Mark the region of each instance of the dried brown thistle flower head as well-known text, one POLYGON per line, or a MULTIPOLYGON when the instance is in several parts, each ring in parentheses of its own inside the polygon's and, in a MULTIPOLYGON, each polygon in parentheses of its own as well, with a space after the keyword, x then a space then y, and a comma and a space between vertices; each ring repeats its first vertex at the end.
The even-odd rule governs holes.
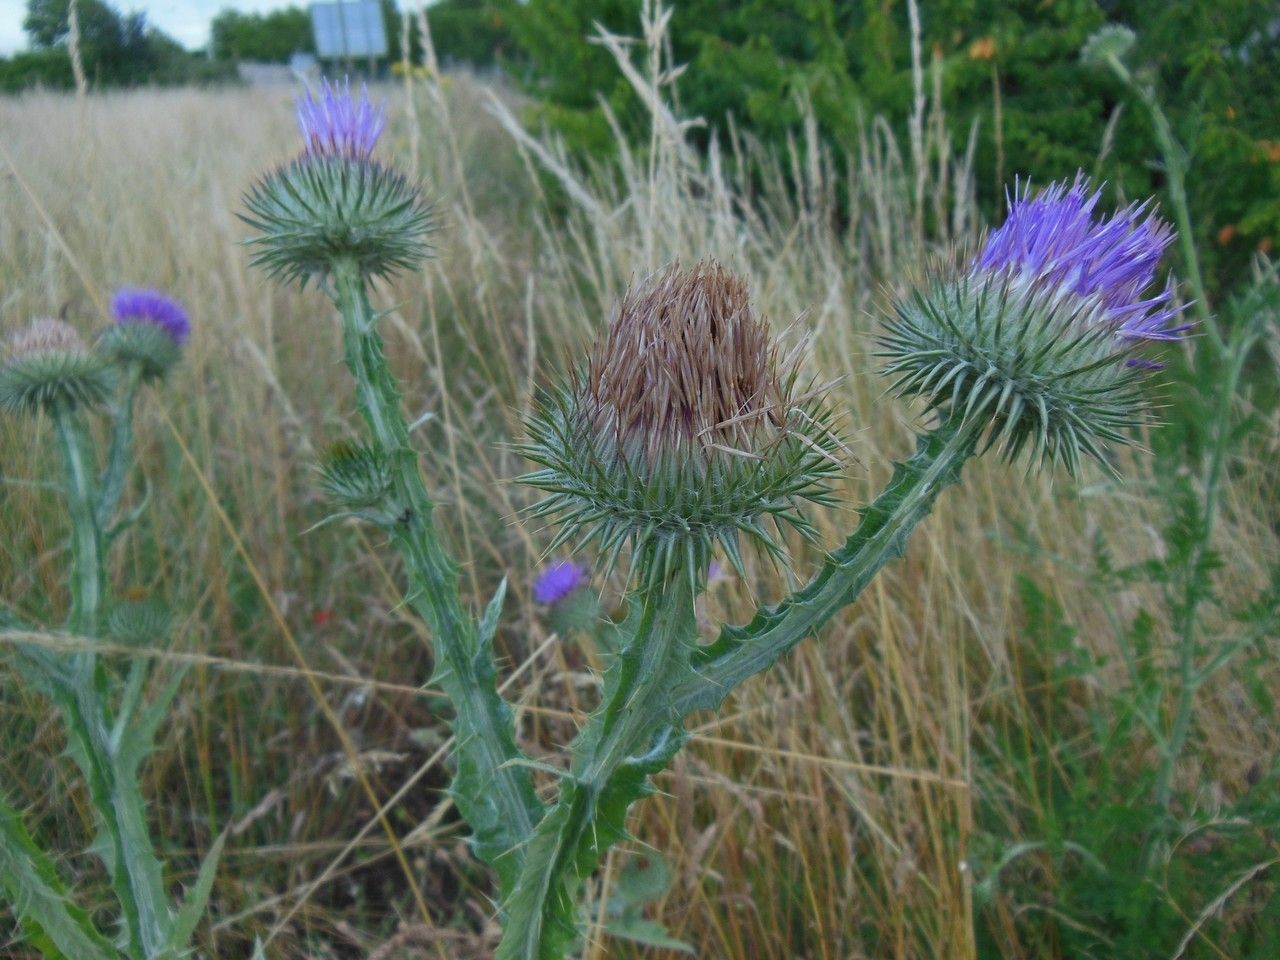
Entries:
POLYGON ((25 328, 11 334, 7 342, 8 359, 15 361, 25 360, 41 354, 56 353, 87 353, 87 347, 82 337, 72 326, 59 319, 45 317, 35 319, 25 328))
POLYGON ((114 382, 113 375, 104 358, 90 351, 77 331, 68 324, 58 319, 40 318, 8 337, 5 361, 0 367, 0 408, 16 413, 32 413, 40 409, 72 409, 78 406, 91 406, 105 401, 114 382))
POLYGON ((818 390, 798 391, 798 353, 783 357, 764 320, 753 311, 745 281, 714 261, 705 261, 686 271, 675 264, 626 293, 580 372, 545 394, 529 424, 524 454, 544 468, 521 478, 551 494, 537 509, 537 515, 558 514, 564 526, 553 544, 598 538, 612 563, 626 542, 654 555, 661 574, 688 560, 689 569, 703 569, 717 543, 740 568, 739 537, 744 532, 780 556, 778 542, 760 525, 765 516, 811 535, 812 528, 799 510, 802 501, 831 503, 829 481, 840 470, 840 444, 818 390))
POLYGON ((776 434, 784 428, 795 371, 779 371, 777 348, 764 321, 754 316, 745 281, 714 261, 706 261, 685 272, 675 265, 648 284, 629 290, 617 307, 604 338, 593 347, 579 391, 584 410, 599 438, 610 438, 616 447, 629 450, 640 442, 650 463, 656 463, 664 453, 723 452, 752 457, 763 433, 776 434))

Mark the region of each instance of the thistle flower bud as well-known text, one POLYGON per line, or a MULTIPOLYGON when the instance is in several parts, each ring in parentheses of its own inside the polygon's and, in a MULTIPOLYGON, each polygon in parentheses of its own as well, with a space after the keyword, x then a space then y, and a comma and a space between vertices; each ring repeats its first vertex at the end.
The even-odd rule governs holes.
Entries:
POLYGON ((186 311, 180 303, 155 290, 147 289, 121 288, 112 298, 111 309, 114 324, 103 332, 99 347, 103 353, 122 365, 139 364, 143 378, 148 380, 161 378, 177 363, 183 346, 190 337, 190 322, 186 311))
POLYGON ((156 643, 164 639, 172 627, 172 616, 167 606, 157 600, 145 598, 136 599, 130 598, 119 602, 111 610, 107 619, 108 635, 116 641, 133 646, 142 646, 156 643))
POLYGON ((1081 61, 1090 66, 1105 66, 1113 58, 1121 62, 1137 41, 1133 30, 1120 25, 1108 24, 1099 29, 1089 37, 1081 50, 1081 61))
POLYGON ((13 413, 34 413, 40 410, 70 410, 80 406, 94 406, 105 401, 115 383, 111 370, 103 359, 91 352, 75 329, 60 319, 42 318, 34 321, 24 330, 14 333, 8 340, 5 362, 0 367, 0 408, 13 413))
POLYGON ((1189 327, 1179 324, 1172 280, 1159 292, 1150 292, 1160 259, 1173 237, 1172 229, 1155 218, 1146 204, 1128 206, 1109 217, 1094 216, 1101 195, 1081 176, 1073 184, 1055 183, 1034 198, 1026 189, 1015 191, 1006 223, 989 235, 971 265, 940 270, 920 289, 898 302, 879 343, 898 394, 922 396, 930 406, 949 409, 991 422, 987 445, 999 443, 1010 460, 1025 449, 1043 463, 1062 462, 1074 475, 1084 453, 1105 464, 1105 443, 1124 444, 1148 414, 1142 384, 1146 373, 1159 366, 1142 354, 1151 341, 1180 339, 1189 327))
POLYGON ((403 175, 373 159, 372 153, 386 123, 382 109, 372 106, 363 87, 358 100, 351 95, 348 83, 339 88, 324 81, 318 99, 307 93, 297 102, 297 118, 306 148, 302 155, 266 175, 245 196, 246 213, 240 217, 260 234, 248 241, 258 247, 252 262, 265 268, 270 275, 303 281, 329 271, 336 260, 353 260, 365 276, 386 275, 417 265, 427 254, 426 238, 432 226, 430 209, 418 191, 403 175))
POLYGON ((811 536, 814 530, 800 511, 802 502, 832 503, 830 480, 840 471, 840 442, 831 429, 831 416, 815 390, 799 392, 797 353, 782 358, 766 324, 753 313, 745 282, 714 262, 704 262, 687 271, 674 266, 627 292, 583 367, 567 381, 545 392, 529 422, 523 454, 543 468, 520 479, 549 493, 535 515, 559 514, 563 528, 552 545, 597 538, 612 564, 626 543, 658 562, 649 568, 662 575, 684 562, 692 577, 705 571, 717 542, 740 569, 739 537, 745 533, 777 557, 781 549, 761 522, 766 518, 811 536))
POLYGON ((586 568, 576 562, 569 560, 552 564, 542 570, 533 582, 533 595, 535 602, 544 605, 556 604, 572 594, 587 582, 588 576, 586 568))
POLYGON ((319 468, 319 485, 334 501, 354 514, 379 525, 387 526, 394 522, 400 512, 392 502, 392 478, 390 466, 382 453, 364 445, 348 442, 340 442, 331 448, 319 468))

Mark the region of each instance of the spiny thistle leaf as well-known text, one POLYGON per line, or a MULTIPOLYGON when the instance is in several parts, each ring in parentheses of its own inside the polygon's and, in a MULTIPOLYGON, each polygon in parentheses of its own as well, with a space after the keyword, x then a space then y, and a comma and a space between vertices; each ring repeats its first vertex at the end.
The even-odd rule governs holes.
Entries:
POLYGON ((602 703, 587 722, 573 745, 573 770, 563 778, 557 804, 542 820, 524 850, 524 865, 514 889, 503 904, 507 922, 495 960, 560 960, 579 935, 578 889, 613 844, 627 837, 626 818, 631 804, 653 792, 649 777, 665 768, 688 739, 671 693, 690 677, 689 663, 698 639, 692 591, 679 570, 667 583, 642 590, 621 630, 622 650, 606 672, 602 703))
POLYGON ((88 914, 74 903, 58 876, 53 862, 34 842, 21 822, 19 814, 0 797, 0 886, 22 928, 23 940, 50 960, 115 960, 121 955, 94 926, 88 914))

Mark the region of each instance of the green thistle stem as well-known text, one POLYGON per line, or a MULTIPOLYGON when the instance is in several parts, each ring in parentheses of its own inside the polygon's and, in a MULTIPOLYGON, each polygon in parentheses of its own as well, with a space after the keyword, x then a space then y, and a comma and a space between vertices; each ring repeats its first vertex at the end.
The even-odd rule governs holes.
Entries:
POLYGON ((1150 116, 1163 159, 1168 191, 1177 226, 1177 234, 1187 281, 1195 297, 1192 307, 1195 311, 1201 328, 1206 331, 1220 354, 1225 353, 1228 345, 1224 333, 1210 308, 1191 221, 1186 182, 1189 160, 1187 152, 1175 135, 1151 85, 1140 82, 1118 56, 1113 54, 1106 57, 1106 63, 1116 75, 1140 100, 1150 116))
POLYGON ((101 535, 95 514, 92 469, 86 455, 83 431, 73 412, 59 407, 54 414, 67 480, 66 494, 69 514, 72 522, 72 564, 71 609, 67 627, 73 634, 97 637, 104 584, 101 549, 101 535))
POLYGON ((135 402, 142 375, 142 364, 134 360, 128 364, 125 374, 122 395, 113 412, 114 418, 107 466, 103 475, 96 510, 97 524, 102 531, 107 529, 119 503, 132 454, 133 438, 133 417, 135 402))
MULTIPOLYGON (((108 699, 109 679, 94 653, 76 653, 67 672, 50 673, 46 683, 62 709, 71 732, 71 750, 83 772, 106 838, 100 849, 124 916, 129 956, 143 960, 161 955, 171 923, 161 872, 150 843, 136 770, 124 756, 132 744, 114 735, 108 699)), ((95 505, 93 475, 82 427, 71 411, 59 408, 54 414, 66 469, 68 510, 72 523, 72 599, 68 630, 85 637, 98 637, 105 589, 105 573, 102 561, 102 534, 95 505)))
POLYGON ((862 521, 843 546, 833 552, 812 582, 774 606, 761 609, 747 625, 726 625, 715 642, 696 651, 691 677, 672 693, 682 716, 697 710, 717 710, 731 691, 747 679, 769 668, 805 638, 824 626, 837 611, 854 602, 885 564, 902 555, 910 534, 929 512, 943 488, 958 482, 963 465, 973 454, 986 422, 980 416, 966 420, 957 413, 918 439, 915 456, 895 465, 890 483, 863 513, 862 521))
POLYGON ((457 770, 451 789, 459 810, 474 832, 477 854, 497 870, 504 894, 510 890, 524 860, 524 845, 544 812, 515 741, 511 712, 498 693, 490 637, 483 636, 463 606, 457 587, 458 567, 445 551, 431 518, 434 504, 424 484, 400 404, 399 394, 385 359, 382 340, 375 328, 376 315, 369 304, 365 279, 354 260, 338 260, 333 263, 334 299, 342 318, 346 362, 356 382, 357 403, 375 442, 391 465, 393 502, 400 517, 387 531, 405 562, 409 583, 407 601, 431 629, 437 661, 435 681, 443 688, 454 706, 457 770))
POLYGON ((776 606, 760 611, 748 625, 724 628, 715 644, 697 648, 692 592, 682 570, 659 586, 640 593, 635 612, 621 632, 630 638, 606 678, 605 701, 575 740, 573 770, 562 782, 559 801, 539 825, 514 892, 505 905, 509 919, 496 960, 561 960, 576 934, 576 892, 581 879, 595 869, 611 845, 624 836, 628 805, 649 793, 648 778, 665 767, 684 744, 683 717, 697 710, 718 708, 733 688, 769 667, 856 598, 886 563, 902 555, 911 532, 929 513, 943 488, 958 481, 962 466, 974 453, 986 422, 955 415, 919 439, 915 456, 896 465, 888 486, 866 510, 856 532, 831 557, 811 583, 776 606))
POLYGON ((558 802, 541 822, 529 843, 524 868, 512 896, 504 903, 508 921, 495 960, 560 960, 577 936, 577 890, 582 879, 597 867, 610 847, 625 836, 625 820, 630 804, 651 792, 647 778, 666 767, 687 739, 671 691, 688 678, 697 636, 692 590, 686 571, 678 570, 665 579, 641 577, 641 582, 654 584, 637 592, 631 616, 622 628, 624 648, 606 675, 603 703, 582 728, 573 745, 574 765, 562 781, 558 802))

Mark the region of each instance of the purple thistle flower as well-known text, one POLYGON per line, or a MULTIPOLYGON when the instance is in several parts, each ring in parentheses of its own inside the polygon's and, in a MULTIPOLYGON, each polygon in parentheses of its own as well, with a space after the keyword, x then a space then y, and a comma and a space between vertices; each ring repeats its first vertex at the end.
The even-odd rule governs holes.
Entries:
POLYGON ((322 80, 319 99, 314 98, 309 90, 296 100, 296 116, 308 155, 332 156, 363 160, 369 158, 386 124, 386 116, 382 109, 371 104, 366 87, 362 84, 358 100, 351 95, 349 81, 344 79, 342 86, 322 80))
POLYGON ((587 582, 588 576, 585 567, 572 561, 560 561, 543 569, 534 581, 533 588, 534 600, 540 604, 549 605, 561 601, 587 582))
POLYGON ((974 265, 973 273, 1004 272, 1026 278, 1037 284, 1054 286, 1086 299, 1095 299, 1102 309, 1099 316, 1126 339, 1173 340, 1185 333, 1189 326, 1175 324, 1181 309, 1173 303, 1172 280, 1160 292, 1147 296, 1161 258, 1175 235, 1171 227, 1157 218, 1146 203, 1129 205, 1108 217, 1094 217, 1102 189, 1092 190, 1088 179, 1079 173, 1073 183, 1056 182, 1032 198, 1029 186, 1015 186, 1006 222, 988 237, 974 265))
POLYGON ((153 289, 141 288, 122 288, 114 294, 111 304, 111 314, 118 325, 141 324, 150 324, 160 329, 177 345, 182 346, 190 337, 190 322, 185 308, 177 301, 153 289))

